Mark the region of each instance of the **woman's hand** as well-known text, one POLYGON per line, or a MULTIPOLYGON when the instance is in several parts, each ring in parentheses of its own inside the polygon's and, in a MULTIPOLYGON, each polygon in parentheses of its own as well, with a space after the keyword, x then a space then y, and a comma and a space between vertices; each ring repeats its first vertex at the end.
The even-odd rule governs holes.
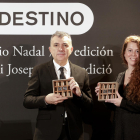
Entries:
POLYGON ((118 92, 118 90, 116 93, 118 97, 119 98, 111 99, 106 99, 105 102, 113 103, 115 106, 120 107, 121 102, 123 98, 122 98, 118 92))

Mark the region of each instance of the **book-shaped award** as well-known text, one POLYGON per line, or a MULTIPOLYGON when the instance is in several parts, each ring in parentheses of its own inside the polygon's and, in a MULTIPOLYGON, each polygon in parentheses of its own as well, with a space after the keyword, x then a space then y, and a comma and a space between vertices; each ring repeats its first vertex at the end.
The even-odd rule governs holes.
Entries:
POLYGON ((118 92, 118 83, 116 82, 99 82, 100 89, 99 92, 98 97, 98 101, 105 101, 107 99, 111 99, 118 98, 116 92, 117 90, 118 92))
POLYGON ((55 80, 51 81, 53 82, 53 93, 58 94, 64 96, 62 97, 72 98, 73 96, 72 90, 70 90, 70 85, 69 87, 70 78, 69 80, 67 79, 61 79, 59 80, 55 80))

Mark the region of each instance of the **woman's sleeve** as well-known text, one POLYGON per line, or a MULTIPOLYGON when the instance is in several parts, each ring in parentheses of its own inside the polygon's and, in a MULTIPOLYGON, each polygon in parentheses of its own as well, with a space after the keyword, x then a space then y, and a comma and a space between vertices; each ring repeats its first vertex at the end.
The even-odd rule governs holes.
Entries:
POLYGON ((120 107, 120 108, 124 109, 133 113, 140 113, 140 104, 133 103, 133 102, 126 99, 122 99, 122 101, 120 107))

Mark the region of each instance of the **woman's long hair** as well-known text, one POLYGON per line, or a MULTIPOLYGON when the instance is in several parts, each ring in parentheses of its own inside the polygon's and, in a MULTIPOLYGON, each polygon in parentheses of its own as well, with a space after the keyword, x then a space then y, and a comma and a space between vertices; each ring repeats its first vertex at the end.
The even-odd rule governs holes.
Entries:
POLYGON ((124 63, 127 65, 127 62, 124 56, 125 51, 127 47, 127 45, 129 42, 133 42, 137 44, 139 51, 139 58, 136 63, 134 67, 134 70, 132 71, 129 84, 126 97, 127 99, 132 101, 134 103, 140 103, 140 36, 138 36, 132 35, 134 36, 129 36, 125 39, 124 44, 123 46, 121 55, 124 63))

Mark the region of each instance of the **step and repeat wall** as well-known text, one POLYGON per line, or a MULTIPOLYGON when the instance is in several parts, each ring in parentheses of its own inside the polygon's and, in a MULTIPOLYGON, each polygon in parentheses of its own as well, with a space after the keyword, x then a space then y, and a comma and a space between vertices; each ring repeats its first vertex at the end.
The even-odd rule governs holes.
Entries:
POLYGON ((101 140, 103 139, 108 140, 110 135, 111 126, 112 120, 111 116, 112 112, 106 108, 103 102, 98 102, 95 92, 95 87, 99 81, 102 82, 111 82, 115 81, 118 74, 126 69, 122 62, 120 55, 124 39, 130 35, 140 35, 140 20, 139 16, 140 12, 140 0, 82 0, 78 1, 74 0, 11 0, 0 0, 0 140, 32 140, 35 126, 37 111, 36 109, 29 110, 23 107, 23 100, 28 81, 31 76, 32 70, 34 66, 48 61, 52 59, 49 51, 50 39, 51 35, 56 31, 65 31, 71 34, 74 50, 70 58, 72 62, 84 68, 89 73, 90 85, 94 103, 92 112, 82 112, 84 123, 84 128, 85 140, 101 140))

